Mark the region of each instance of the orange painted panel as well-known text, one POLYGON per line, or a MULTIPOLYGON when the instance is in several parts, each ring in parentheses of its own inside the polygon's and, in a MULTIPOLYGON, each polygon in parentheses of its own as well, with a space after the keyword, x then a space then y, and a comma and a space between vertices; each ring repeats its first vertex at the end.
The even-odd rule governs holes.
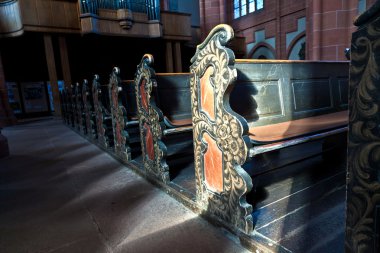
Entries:
POLYGON ((150 160, 154 160, 155 157, 154 152, 153 138, 150 126, 148 124, 144 123, 145 135, 145 140, 146 150, 148 157, 150 160))
POLYGON ((147 80, 143 79, 140 84, 140 94, 143 108, 147 111, 148 111, 148 106, 147 95, 145 89, 146 81, 147 80))
POLYGON ((214 95, 215 91, 210 82, 210 77, 212 70, 211 68, 208 68, 205 73, 200 80, 200 86, 201 84, 200 91, 200 96, 201 110, 207 113, 209 116, 211 120, 215 120, 215 111, 214 100, 215 102, 214 95))
POLYGON ((204 155, 204 170, 205 180, 207 185, 210 190, 217 192, 223 192, 223 173, 222 152, 217 146, 216 142, 206 132, 203 136, 204 141, 207 143, 208 147, 206 152, 204 155))

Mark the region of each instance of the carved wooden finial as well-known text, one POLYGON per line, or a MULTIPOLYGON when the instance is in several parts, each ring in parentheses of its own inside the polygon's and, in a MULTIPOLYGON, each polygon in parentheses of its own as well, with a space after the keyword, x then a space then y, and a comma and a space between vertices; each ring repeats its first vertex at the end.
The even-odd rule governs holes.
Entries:
POLYGON ((115 75, 120 75, 120 69, 118 67, 114 67, 113 69, 113 73, 117 74, 115 75))
POLYGON ((218 25, 212 29, 204 41, 200 44, 197 47, 195 55, 192 57, 191 62, 192 63, 196 60, 197 56, 201 50, 205 48, 210 41, 215 37, 218 42, 219 42, 221 46, 225 46, 228 42, 234 38, 234 32, 231 26, 230 26, 226 24, 220 24, 218 25))

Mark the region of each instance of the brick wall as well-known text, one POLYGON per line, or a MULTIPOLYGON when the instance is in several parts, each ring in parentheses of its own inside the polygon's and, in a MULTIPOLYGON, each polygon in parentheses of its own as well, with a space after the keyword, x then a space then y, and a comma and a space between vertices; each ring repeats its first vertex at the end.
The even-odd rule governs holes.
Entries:
POLYGON ((200 18, 201 34, 202 38, 205 38, 211 29, 215 26, 222 23, 227 23, 227 12, 228 6, 227 8, 226 2, 230 2, 227 0, 199 0, 200 12, 200 18))
MULTIPOLYGON (((233 19, 233 0, 200 0, 201 30, 204 37, 215 25, 226 22, 232 25, 237 35, 245 37, 246 46, 255 42, 255 31, 265 30, 265 37, 270 38, 275 37, 276 45, 275 51, 277 59, 287 59, 289 52, 292 48, 292 44, 286 44, 286 35, 293 32, 297 31, 297 21, 299 18, 306 17, 306 29, 304 33, 295 38, 295 40, 301 36, 306 34, 306 59, 313 60, 345 60, 344 49, 350 46, 351 34, 356 28, 353 24, 353 20, 358 14, 358 0, 289 0, 285 1, 275 0, 264 0, 264 9, 244 16, 237 19, 233 19)), ((367 9, 377 0, 366 0, 366 5, 367 9)), ((253 52, 246 52, 246 57, 250 56, 253 52)))
POLYGON ((308 20, 307 33, 307 57, 312 60, 345 60, 344 49, 350 46, 351 34, 356 29, 353 24, 353 20, 358 14, 358 0, 309 0, 307 7, 308 20))

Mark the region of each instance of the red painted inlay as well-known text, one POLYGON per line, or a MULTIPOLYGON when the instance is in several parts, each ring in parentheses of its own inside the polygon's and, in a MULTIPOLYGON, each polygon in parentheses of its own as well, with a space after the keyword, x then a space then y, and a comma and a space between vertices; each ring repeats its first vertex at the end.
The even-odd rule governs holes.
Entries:
POLYGON ((145 135, 145 140, 146 150, 148 157, 150 160, 154 160, 155 157, 154 152, 153 138, 150 126, 148 124, 144 123, 145 135))
POLYGON ((112 89, 112 98, 113 106, 115 110, 118 108, 118 88, 115 86, 113 86, 112 89))
POLYGON ((216 142, 205 132, 202 139, 208 144, 207 150, 203 157, 204 167, 204 172, 206 184, 210 190, 212 190, 215 192, 223 192, 223 173, 222 154, 221 150, 217 146, 216 142))
POLYGON ((147 80, 143 79, 140 84, 140 93, 142 105, 145 110, 148 111, 148 106, 147 95, 145 89, 146 81, 147 80))
POLYGON ((205 73, 200 80, 200 86, 201 84, 200 90, 201 96, 200 94, 201 102, 201 110, 202 110, 208 114, 211 120, 215 120, 215 116, 214 95, 215 91, 211 84, 210 83, 210 77, 212 70, 209 66, 205 73))

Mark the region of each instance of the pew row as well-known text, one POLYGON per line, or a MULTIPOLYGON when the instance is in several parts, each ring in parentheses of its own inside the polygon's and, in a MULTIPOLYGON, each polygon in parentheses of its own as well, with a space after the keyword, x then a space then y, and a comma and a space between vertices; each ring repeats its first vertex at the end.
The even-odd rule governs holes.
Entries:
POLYGON ((237 233, 243 232, 250 235, 253 231, 252 203, 248 203, 246 197, 253 187, 252 179, 270 169, 255 162, 260 156, 278 150, 308 142, 318 140, 346 132, 348 116, 347 111, 348 62, 317 62, 277 60, 235 60, 234 52, 225 46, 235 37, 232 28, 227 25, 219 25, 213 29, 203 43, 198 46, 190 67, 191 77, 190 81, 193 129, 197 201, 199 205, 207 214, 237 233))
POLYGON ((181 167, 192 166, 193 160, 192 132, 191 119, 190 91, 189 84, 189 73, 179 73, 175 74, 155 73, 153 66, 153 55, 146 54, 142 58, 141 62, 137 67, 135 78, 136 90, 136 99, 138 111, 142 154, 144 167, 147 174, 165 183, 169 183, 181 167))

